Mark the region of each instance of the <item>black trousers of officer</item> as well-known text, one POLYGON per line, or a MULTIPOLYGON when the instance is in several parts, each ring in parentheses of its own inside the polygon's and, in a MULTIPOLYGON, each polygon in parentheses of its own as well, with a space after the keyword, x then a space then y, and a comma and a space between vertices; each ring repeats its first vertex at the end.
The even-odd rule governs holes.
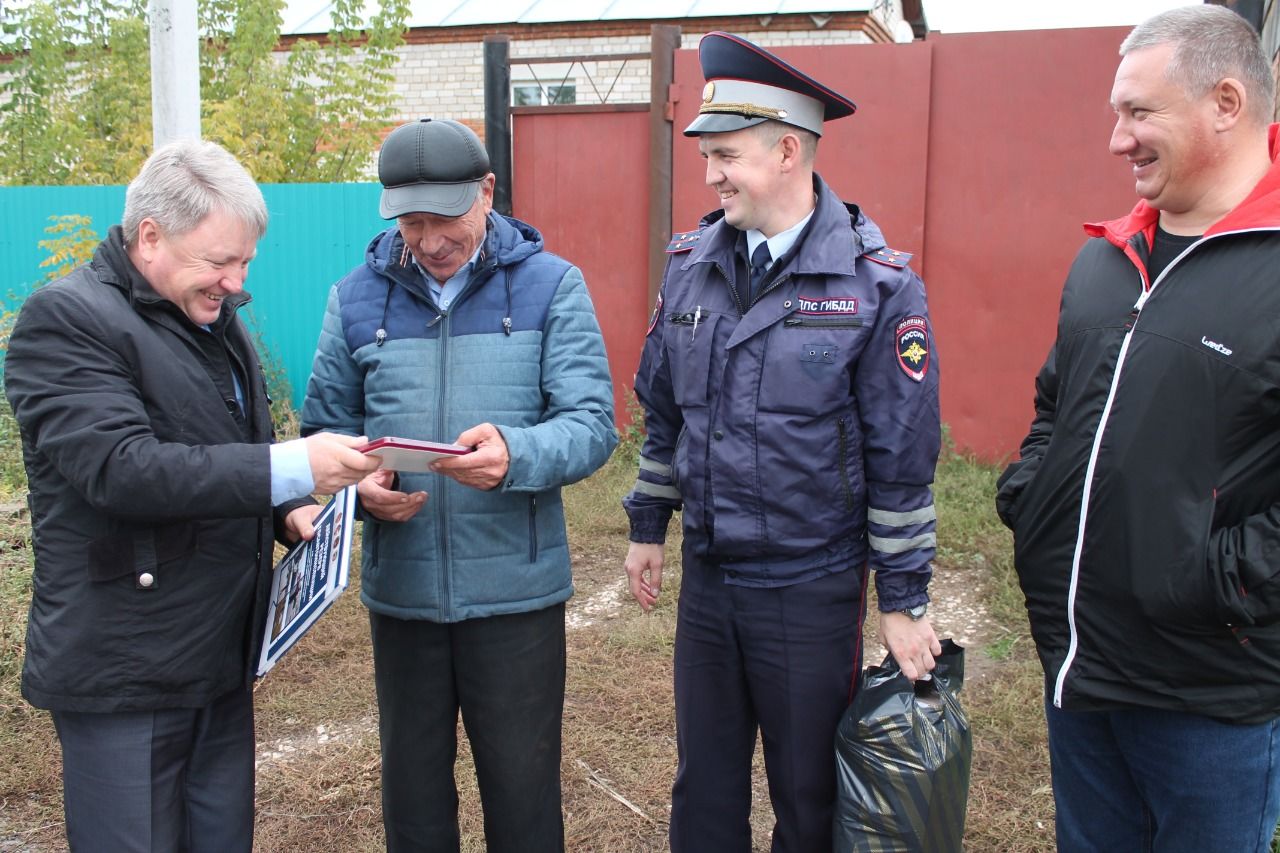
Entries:
POLYGON ((62 746, 66 829, 71 851, 111 851, 115 853, 248 853, 252 847, 254 812, 254 721, 251 691, 239 688, 202 708, 110 713, 52 712, 52 717, 62 746))
POLYGON ((863 569, 857 568, 779 589, 727 585, 720 566, 697 556, 686 538, 675 642, 675 695, 679 765, 673 790, 670 835, 672 853, 748 853, 752 850, 750 826, 751 771, 757 728, 761 732, 770 796, 776 818, 772 847, 773 853, 824 853, 831 849, 835 785, 834 734, 861 665, 861 629, 865 608, 863 569))
POLYGON ((395 618, 371 612, 371 622, 382 756, 383 814, 388 853, 448 853, 459 850, 458 799, 454 771, 457 748, 457 720, 460 709, 473 755, 484 816, 486 847, 489 853, 559 853, 564 849, 560 778, 561 734, 566 668, 564 604, 537 611, 473 619, 451 624, 395 618))

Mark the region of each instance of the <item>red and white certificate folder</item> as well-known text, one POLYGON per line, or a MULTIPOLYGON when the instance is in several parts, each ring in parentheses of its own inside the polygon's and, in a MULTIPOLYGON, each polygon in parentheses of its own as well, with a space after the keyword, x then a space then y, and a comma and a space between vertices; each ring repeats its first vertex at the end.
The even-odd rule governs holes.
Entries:
POLYGON ((474 451, 475 447, 413 439, 393 437, 382 437, 356 449, 366 454, 380 456, 383 460, 382 467, 392 470, 410 472, 427 472, 431 463, 439 459, 456 457, 468 454, 474 451))

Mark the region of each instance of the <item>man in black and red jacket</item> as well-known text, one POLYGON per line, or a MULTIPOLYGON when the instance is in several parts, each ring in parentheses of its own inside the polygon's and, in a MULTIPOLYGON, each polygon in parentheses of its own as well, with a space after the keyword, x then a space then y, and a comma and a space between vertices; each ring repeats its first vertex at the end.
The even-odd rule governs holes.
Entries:
POLYGON ((1086 226, 1090 238, 1072 266, 1065 286, 1056 341, 1036 381, 1035 418, 1016 462, 1001 477, 996 508, 1015 534, 1015 559, 1046 681, 1046 705, 1060 850, 1266 851, 1280 813, 1280 412, 1280 140, 1273 124, 1274 80, 1256 34, 1241 17, 1222 7, 1206 5, 1170 10, 1139 25, 1124 41, 1111 100, 1117 119, 1109 148, 1131 164, 1139 203, 1124 219, 1086 226))

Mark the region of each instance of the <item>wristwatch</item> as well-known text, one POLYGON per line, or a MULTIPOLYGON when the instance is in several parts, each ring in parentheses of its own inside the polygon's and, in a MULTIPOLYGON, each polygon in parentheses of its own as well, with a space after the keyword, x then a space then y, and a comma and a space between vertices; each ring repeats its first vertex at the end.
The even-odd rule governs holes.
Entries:
POLYGON ((914 621, 918 621, 926 615, 927 611, 927 603, 923 603, 909 608, 898 611, 909 616, 914 621))

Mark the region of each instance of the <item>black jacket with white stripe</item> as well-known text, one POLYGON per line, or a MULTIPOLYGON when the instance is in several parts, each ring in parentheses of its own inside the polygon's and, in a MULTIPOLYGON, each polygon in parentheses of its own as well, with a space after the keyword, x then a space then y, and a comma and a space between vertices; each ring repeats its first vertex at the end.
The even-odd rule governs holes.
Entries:
MULTIPOLYGON (((1062 298, 1056 342, 1036 381, 1036 416, 1017 460, 1000 477, 997 510, 1015 535, 1015 561, 1051 700, 1066 710, 1101 710, 1136 706, 1188 711, 1231 722, 1254 723, 1280 716, 1280 165, 1275 165, 1251 195, 1150 282, 1144 264, 1159 213, 1142 201, 1127 218, 1085 228, 1092 236, 1071 267, 1062 298)), ((1280 146, 1272 126, 1273 163, 1280 146)))

